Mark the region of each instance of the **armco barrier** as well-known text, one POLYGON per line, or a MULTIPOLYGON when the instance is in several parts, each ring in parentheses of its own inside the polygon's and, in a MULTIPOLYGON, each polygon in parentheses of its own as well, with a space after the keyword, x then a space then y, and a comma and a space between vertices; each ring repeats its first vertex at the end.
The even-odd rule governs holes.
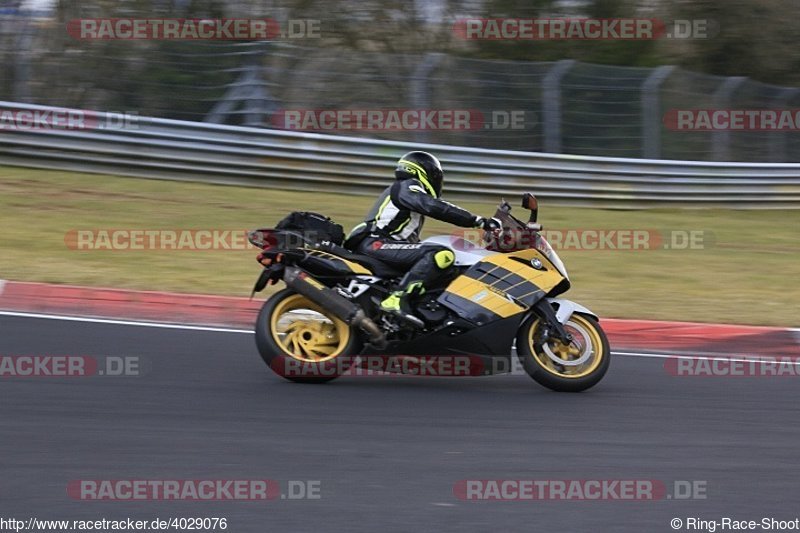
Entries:
MULTIPOLYGON (((92 127, 73 129, 11 126, 2 119, 4 113, 24 111, 52 113, 56 108, 0 101, 0 165, 69 170, 120 175, 290 189, 374 194, 386 185, 398 156, 409 149, 422 149, 435 153, 442 161, 447 173, 446 192, 449 198, 494 201, 501 195, 512 199, 527 190, 552 203, 613 208, 678 207, 800 208, 800 163, 738 163, 608 158, 477 149, 440 145, 426 145, 359 138, 137 117, 133 126, 121 129, 92 127)), ((104 123, 108 115, 97 112, 98 123, 104 123)))

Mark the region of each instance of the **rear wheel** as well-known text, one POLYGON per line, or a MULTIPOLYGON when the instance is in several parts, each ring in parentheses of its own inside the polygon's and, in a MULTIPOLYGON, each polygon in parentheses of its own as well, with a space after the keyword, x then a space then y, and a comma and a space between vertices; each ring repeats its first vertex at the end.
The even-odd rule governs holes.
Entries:
POLYGON ((258 316, 255 330, 257 347, 263 360, 275 373, 292 381, 308 383, 320 383, 332 380, 348 370, 361 347, 358 331, 305 297, 289 289, 285 289, 275 294, 266 301, 258 316))
POLYGON ((532 315, 521 325, 517 338, 517 354, 527 373, 540 384, 555 391, 576 392, 586 390, 599 382, 608 370, 610 362, 610 350, 607 338, 597 321, 592 317, 576 313, 572 315, 565 325, 566 331, 573 336, 573 342, 567 345, 558 340, 551 338, 546 343, 539 340, 540 319, 532 315))

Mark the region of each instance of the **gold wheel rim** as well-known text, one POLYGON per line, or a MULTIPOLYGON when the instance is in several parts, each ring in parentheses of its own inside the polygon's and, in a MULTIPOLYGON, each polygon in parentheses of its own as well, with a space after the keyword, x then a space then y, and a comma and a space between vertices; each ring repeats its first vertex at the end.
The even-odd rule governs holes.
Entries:
POLYGON ((565 326, 568 332, 575 338, 569 346, 558 340, 552 339, 540 350, 536 348, 534 340, 540 321, 536 321, 529 330, 528 338, 529 350, 537 364, 548 372, 562 378, 575 379, 584 377, 595 371, 600 365, 606 356, 601 336, 596 327, 584 317, 576 314, 571 317, 565 326))
POLYGON ((300 361, 314 363, 329 361, 342 354, 350 339, 350 328, 346 323, 331 315, 316 304, 299 294, 292 294, 278 303, 270 317, 270 328, 273 339, 288 356, 300 361))

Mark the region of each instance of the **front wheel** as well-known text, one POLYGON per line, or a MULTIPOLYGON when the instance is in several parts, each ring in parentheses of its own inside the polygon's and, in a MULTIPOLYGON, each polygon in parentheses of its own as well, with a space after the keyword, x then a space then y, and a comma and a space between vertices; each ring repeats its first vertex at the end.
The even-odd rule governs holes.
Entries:
POLYGON ((263 360, 275 373, 292 381, 307 383, 322 383, 334 379, 348 370, 361 347, 361 341, 355 329, 307 298, 287 288, 271 296, 265 303, 258 316, 255 329, 256 344, 263 360))
POLYGON ((538 333, 542 321, 536 316, 529 317, 520 327, 516 342, 518 357, 527 373, 540 384, 555 391, 568 392, 577 392, 585 390, 597 384, 607 372, 610 362, 610 349, 606 335, 596 320, 589 316, 576 313, 572 315, 565 325, 565 329, 573 336, 573 341, 568 346, 553 337, 545 343, 540 341, 538 333))

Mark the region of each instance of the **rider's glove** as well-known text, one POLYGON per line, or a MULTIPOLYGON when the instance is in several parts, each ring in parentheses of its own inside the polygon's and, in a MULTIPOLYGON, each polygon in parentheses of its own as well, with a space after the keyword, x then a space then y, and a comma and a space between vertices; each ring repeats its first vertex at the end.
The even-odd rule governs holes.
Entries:
POLYGON ((502 230, 502 224, 500 220, 496 218, 492 218, 476 217, 475 222, 475 227, 481 228, 485 231, 490 232, 496 232, 502 230))

